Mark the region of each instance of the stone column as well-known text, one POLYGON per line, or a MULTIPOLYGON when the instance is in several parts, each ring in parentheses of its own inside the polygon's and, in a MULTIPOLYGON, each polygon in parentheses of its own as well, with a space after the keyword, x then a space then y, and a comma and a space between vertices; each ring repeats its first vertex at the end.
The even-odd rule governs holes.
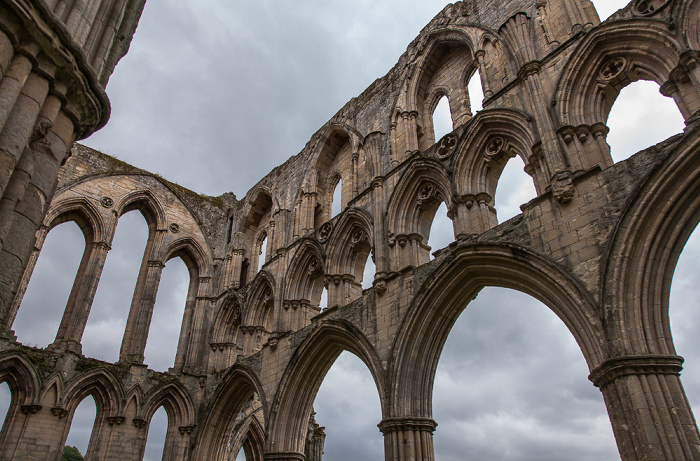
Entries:
POLYGON ((198 278, 190 275, 190 280, 183 317, 182 325, 179 337, 177 350, 175 360, 173 367, 179 371, 183 369, 187 355, 188 345, 191 340, 191 335, 194 319, 194 314, 197 302, 197 290, 198 278))
POLYGON ((375 279, 384 275, 389 271, 389 260, 385 226, 385 204, 384 177, 377 176, 372 182, 372 208, 374 225, 373 229, 374 253, 374 260, 376 269, 375 279))
POLYGON ((475 52, 474 67, 478 68, 482 86, 485 100, 493 96, 493 92, 490 88, 487 76, 485 62, 484 63, 485 51, 481 49, 475 52))
POLYGON ((676 356, 645 355, 614 358, 606 361, 592 372, 589 378, 603 393, 622 461, 643 460, 687 460, 700 459, 700 435, 679 377, 682 366, 683 358, 676 356))
POLYGON ((54 343, 50 346, 54 349, 65 350, 81 353, 81 341, 108 252, 111 248, 105 241, 100 242, 92 242, 86 246, 62 319, 54 343))
POLYGON ((434 461, 433 433, 438 425, 432 418, 392 417, 383 419, 378 426, 384 436, 386 461, 434 461))

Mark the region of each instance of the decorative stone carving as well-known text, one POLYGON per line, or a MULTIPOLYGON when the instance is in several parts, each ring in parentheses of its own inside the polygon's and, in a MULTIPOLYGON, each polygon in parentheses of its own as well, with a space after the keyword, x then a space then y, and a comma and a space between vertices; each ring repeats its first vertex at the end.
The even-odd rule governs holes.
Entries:
POLYGON ((112 208, 114 204, 114 202, 112 198, 105 196, 103 196, 100 200, 100 204, 105 208, 112 208))
POLYGON ((375 291, 378 296, 382 296, 386 293, 387 287, 386 281, 384 280, 378 280, 374 282, 374 285, 375 291))
POLYGON ((603 64, 601 68, 600 74, 600 78, 605 81, 610 81, 614 79, 620 75, 626 68, 627 64, 627 60, 623 57, 619 56, 610 59, 603 64))
POLYGON ((353 244, 357 244, 359 243, 367 240, 367 236, 365 232, 362 228, 358 226, 353 229, 351 236, 351 240, 353 244))
POLYGON ((436 154, 439 159, 445 159, 451 156, 453 152, 453 150, 457 143, 457 137, 452 134, 448 134, 443 137, 439 142, 436 154))
POLYGON ((331 222, 325 222, 319 229, 317 233, 317 238, 320 243, 325 243, 328 239, 330 235, 332 230, 332 226, 331 222))
POLYGON ((664 7, 669 3, 669 0, 637 0, 634 7, 633 11, 637 14, 644 16, 649 16, 654 14, 664 7))
POLYGON ((180 232, 180 228, 179 224, 175 223, 171 223, 169 227, 170 232, 176 234, 180 232))
POLYGON ((496 137, 491 138, 486 147, 486 155, 490 157, 495 157, 503 151, 505 145, 505 141, 503 137, 499 136, 494 136, 496 137))
POLYGON ((66 416, 68 412, 66 409, 59 407, 52 407, 51 410, 52 414, 60 419, 65 417, 66 416))

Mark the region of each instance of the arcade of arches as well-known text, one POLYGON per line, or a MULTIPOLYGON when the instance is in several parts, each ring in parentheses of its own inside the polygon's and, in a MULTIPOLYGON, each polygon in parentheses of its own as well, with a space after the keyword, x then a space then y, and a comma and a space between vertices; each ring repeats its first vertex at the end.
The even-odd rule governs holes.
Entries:
POLYGON ((322 126, 302 151, 265 177, 243 197, 205 197, 76 143, 106 123, 110 107, 103 87, 126 49, 146 0, 6 0, 0 7, 0 377, 13 394, 0 437, 0 460, 59 459, 77 405, 91 395, 97 412, 88 452, 92 459, 142 460, 151 418, 161 406, 168 415, 163 460, 230 460, 242 450, 247 460, 320 460, 325 434, 313 419, 312 403, 327 371, 343 350, 353 353, 367 366, 379 395, 386 460, 434 460, 432 390, 439 355, 459 313, 487 285, 519 290, 542 301, 563 321, 582 351, 593 384, 602 392, 622 460, 700 460, 700 434, 680 379, 683 359, 675 353, 668 313, 670 282, 679 255, 700 217, 700 0, 635 0, 602 24, 590 0, 470 0, 449 5, 422 30, 391 71, 322 126), (83 356, 81 340, 120 216, 139 209, 149 233, 115 364, 83 356), (45 238, 54 226, 75 221, 85 238, 85 248, 54 340, 44 350, 19 343, 12 328, 45 238), (621 89, 638 80, 652 81, 675 103, 687 126, 683 132, 615 164, 606 141, 608 115, 621 89), (173 366, 166 372, 151 371, 143 359, 164 264, 181 257, 190 275, 173 366), (493 197, 508 159, 520 157, 538 196, 521 207, 522 213, 499 225, 493 197), (453 225, 454 241, 431 257, 430 226, 443 203, 453 225), (447 100, 454 130, 436 140, 432 114, 443 97, 447 100), (483 110, 473 111, 466 85, 477 74, 484 92, 483 110), (368 260, 376 267, 371 289, 362 289, 368 260), (319 308, 325 288, 328 308, 319 308))

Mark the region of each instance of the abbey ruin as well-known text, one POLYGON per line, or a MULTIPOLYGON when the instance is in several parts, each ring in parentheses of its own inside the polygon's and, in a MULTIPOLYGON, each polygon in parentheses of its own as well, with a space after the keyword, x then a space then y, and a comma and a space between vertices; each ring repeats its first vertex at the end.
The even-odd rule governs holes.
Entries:
POLYGON ((386 460, 434 460, 432 390, 439 355, 456 318, 483 287, 496 286, 520 290, 542 301, 564 322, 583 352, 592 382, 603 395, 622 460, 700 460, 700 433, 680 380, 683 359, 676 354, 668 319, 669 288, 677 259, 700 216, 700 0, 635 0, 602 24, 590 0, 467 0, 448 5, 418 35, 390 72, 352 100, 313 135, 304 149, 258 182, 244 197, 205 197, 76 143, 102 127, 110 116, 105 86, 116 64, 127 50, 146 0, 2 0, 0 6, 0 381, 8 384, 13 397, 0 436, 0 460, 59 460, 77 404, 91 394, 98 409, 86 460, 142 460, 150 419, 161 405, 169 417, 163 460, 232 460, 242 448, 248 460, 319 461, 324 437, 312 419, 312 404, 326 372, 343 350, 357 355, 369 369, 379 393, 386 460), (108 363, 82 355, 81 340, 118 220, 130 210, 139 210, 148 222, 149 235, 117 362, 108 363), (76 221, 87 243, 67 304, 54 342, 44 350, 19 343, 11 329, 46 235, 59 223, 76 221), (620 90, 636 80, 651 80, 674 100, 687 125, 684 132, 614 165, 606 139, 608 114, 620 90), (175 362, 168 373, 149 370, 143 358, 163 264, 180 256, 189 268, 190 282, 175 362), (495 188, 506 162, 520 156, 539 196, 521 207, 523 213, 499 225, 494 206, 495 188), (454 227, 454 243, 436 252, 426 244, 436 209, 445 202, 454 227), (455 130, 438 140, 434 136, 433 111, 446 95, 455 130), (481 112, 473 112, 466 85, 478 69, 485 98, 481 112), (363 269, 369 257, 377 265, 372 289, 362 290, 363 269), (341 213, 331 214, 335 187, 341 186, 341 213), (319 309, 323 287, 328 289, 328 309, 319 309), (265 265, 258 271, 257 258, 266 241, 265 265))

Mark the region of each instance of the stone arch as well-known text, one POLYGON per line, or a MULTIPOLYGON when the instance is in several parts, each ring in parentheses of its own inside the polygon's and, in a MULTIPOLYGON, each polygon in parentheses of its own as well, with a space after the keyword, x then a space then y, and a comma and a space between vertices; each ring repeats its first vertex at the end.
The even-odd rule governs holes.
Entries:
POLYGON ((676 356, 668 314, 670 287, 674 269, 683 247, 700 220, 700 136, 696 130, 695 135, 676 146, 667 158, 657 164, 652 173, 631 200, 617 228, 608 253, 602 281, 602 293, 610 313, 608 320, 611 335, 620 339, 616 347, 620 354, 676 356))
POLYGON ((362 290, 361 282, 365 264, 374 247, 373 234, 373 221, 371 217, 366 211, 357 208, 353 208, 346 211, 336 225, 331 234, 326 247, 327 260, 326 265, 328 292, 328 306, 344 305, 361 296, 362 290))
POLYGON ((454 169, 454 187, 457 193, 456 208, 457 234, 480 234, 498 224, 494 207, 496 188, 503 169, 510 158, 519 155, 525 163, 525 170, 533 179, 538 195, 544 192, 549 179, 549 174, 539 148, 539 138, 528 116, 515 111, 502 109, 482 110, 474 119, 462 136, 455 149, 456 153, 453 161, 454 169))
POLYGON ((244 434, 244 438, 242 442, 242 448, 244 451, 246 457, 246 461, 263 461, 264 457, 265 443, 265 430, 255 414, 252 414, 248 419, 244 434))
MULTIPOLYGON (((374 380, 382 405, 385 406, 384 372, 381 362, 374 349, 365 336, 355 327, 347 322, 338 320, 323 322, 294 352, 275 397, 269 419, 266 452, 283 453, 293 456, 304 453, 305 437, 314 399, 326 374, 339 355, 344 351, 349 351, 362 360, 368 368, 374 380)), ((383 415, 386 408, 382 408, 383 415)))
POLYGON ((245 303, 236 292, 231 291, 218 303, 216 317, 211 331, 209 345, 212 352, 209 357, 210 368, 219 371, 229 367, 234 363, 238 355, 243 353, 243 344, 241 328, 242 318, 242 307, 245 303))
POLYGON ((322 249, 315 239, 305 239, 297 249, 292 259, 287 272, 286 291, 285 300, 305 300, 313 305, 317 307, 323 287, 323 276, 325 273, 325 258, 322 249))
POLYGON ((210 259, 208 256, 210 253, 204 249, 202 244, 192 237, 184 237, 173 242, 162 250, 162 261, 166 262, 174 258, 180 257, 185 262, 192 277, 207 277, 209 273, 210 259))
POLYGON ((60 224, 70 221, 74 221, 81 230, 86 239, 86 243, 99 242, 108 237, 107 232, 108 227, 102 216, 97 209, 91 202, 84 198, 73 198, 60 201, 50 208, 44 221, 47 232, 60 224))
POLYGON ((242 321, 241 332, 243 333, 244 349, 244 354, 250 354, 259 351, 267 340, 273 329, 273 321, 275 297, 275 283, 274 278, 265 270, 259 272, 251 287, 242 316, 242 321))
POLYGON ((313 225, 314 229, 332 218, 332 205, 335 188, 342 179, 341 201, 341 210, 344 208, 342 204, 347 204, 356 191, 358 176, 367 176, 366 171, 358 171, 359 151, 364 137, 355 129, 344 123, 331 123, 324 130, 322 135, 314 149, 310 160, 311 176, 308 180, 310 190, 316 193, 316 201, 313 212, 313 225))
POLYGON ((591 370, 603 361, 604 334, 595 302, 578 282, 564 270, 528 250, 512 245, 490 244, 463 245, 453 252, 453 257, 445 261, 428 277, 412 302, 410 309, 393 343, 391 365, 388 376, 392 384, 389 406, 391 418, 416 418, 428 422, 432 416, 432 389, 435 373, 442 348, 452 327, 458 316, 484 286, 495 286, 514 289, 530 295, 544 303, 563 321, 578 343, 591 370))
POLYGON ((426 39, 422 58, 416 63, 417 71, 408 83, 407 98, 404 109, 409 112, 415 112, 417 143, 417 149, 423 151, 435 143, 433 123, 433 113, 440 99, 445 95, 448 99, 454 127, 458 127, 469 120, 472 115, 466 83, 476 70, 474 66, 474 41, 467 30, 454 28, 444 28, 431 33, 426 39), (460 73, 448 72, 447 68, 461 68, 460 73))
POLYGON ((596 165, 606 168, 613 164, 605 141, 608 129, 605 125, 610 111, 621 89, 636 80, 649 80, 658 84, 663 95, 672 97, 686 121, 700 109, 700 89, 695 87, 681 65, 681 46, 663 23, 639 19, 600 25, 580 43, 560 78, 555 95, 555 111, 559 125, 559 134, 567 148, 570 159, 575 169, 587 169, 596 165))
POLYGON ((130 211, 139 210, 148 224, 150 233, 156 229, 164 229, 166 226, 166 215, 162 203, 154 193, 147 189, 131 192, 123 197, 114 207, 115 214, 119 217, 130 211))
POLYGON ((261 253, 263 241, 267 238, 267 247, 265 261, 274 253, 274 237, 271 226, 273 215, 279 206, 270 188, 258 184, 247 196, 247 202, 243 207, 241 213, 242 218, 239 227, 239 232, 233 243, 234 247, 243 250, 243 255, 240 265, 241 280, 251 281, 258 271, 258 257, 261 253))
POLYGON ((78 376, 67 383, 65 388, 57 403, 63 408, 72 413, 83 399, 91 394, 95 400, 98 418, 121 414, 123 410, 122 406, 123 402, 123 391, 120 383, 108 370, 100 368, 78 376))
POLYGON ((31 362, 21 355, 17 353, 11 353, 0 358, 0 382, 6 382, 8 385, 12 394, 12 406, 37 404, 39 400, 39 391, 41 387, 39 381, 38 374, 31 362))
POLYGON ((254 372, 241 364, 236 364, 221 378, 221 383, 203 414, 208 415, 198 433, 198 440, 192 459, 204 461, 228 459, 228 443, 235 426, 237 418, 246 403, 250 401, 256 393, 259 398, 266 419, 268 413, 267 404, 262 386, 254 372))
POLYGON ((680 18, 681 27, 679 31, 686 48, 690 50, 696 50, 700 49, 700 24, 698 24, 697 17, 700 16, 700 1, 696 0, 682 2, 677 2, 673 17, 680 18))
POLYGON ((148 422, 159 407, 163 406, 168 414, 169 425, 176 429, 185 426, 193 426, 195 422, 195 411, 193 403, 188 391, 178 381, 172 381, 158 387, 153 390, 143 399, 142 412, 141 416, 148 422))
POLYGON ((416 266, 430 261, 430 248, 427 244, 432 223, 436 212, 442 202, 446 203, 449 210, 452 206, 453 193, 448 174, 440 161, 429 159, 420 159, 412 163, 403 174, 392 195, 387 210, 387 220, 389 236, 389 245, 392 265, 396 271, 408 266, 416 266))

